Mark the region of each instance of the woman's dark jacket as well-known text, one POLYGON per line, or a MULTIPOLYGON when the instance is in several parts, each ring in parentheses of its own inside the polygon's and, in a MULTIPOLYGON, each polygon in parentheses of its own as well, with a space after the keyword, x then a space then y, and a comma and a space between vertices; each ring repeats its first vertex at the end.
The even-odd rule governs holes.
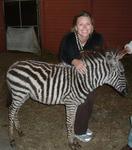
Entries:
POLYGON ((94 32, 90 36, 86 43, 83 47, 84 48, 80 50, 78 47, 76 40, 75 33, 73 32, 68 33, 65 37, 64 35, 64 38, 62 40, 60 47, 59 56, 59 58, 61 61, 71 65, 72 60, 75 59, 80 59, 80 53, 82 50, 85 51, 96 51, 102 49, 103 49, 104 41, 102 35, 100 33, 94 32))

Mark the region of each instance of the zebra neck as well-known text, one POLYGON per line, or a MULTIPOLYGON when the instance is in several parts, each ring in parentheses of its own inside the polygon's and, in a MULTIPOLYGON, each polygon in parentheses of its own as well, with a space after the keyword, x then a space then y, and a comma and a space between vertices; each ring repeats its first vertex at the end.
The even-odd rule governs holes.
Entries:
POLYGON ((87 63, 87 67, 88 65, 87 70, 86 79, 87 79, 86 81, 87 89, 91 91, 92 91, 98 87, 104 85, 102 84, 106 84, 108 82, 108 78, 110 73, 109 68, 104 58, 103 57, 101 58, 94 58, 96 59, 89 58, 86 63, 87 63))
POLYGON ((93 87, 92 89, 88 81, 88 77, 87 74, 83 74, 83 75, 79 73, 78 72, 75 76, 75 83, 77 84, 78 88, 81 92, 82 94, 86 95, 91 92, 93 91, 93 87))

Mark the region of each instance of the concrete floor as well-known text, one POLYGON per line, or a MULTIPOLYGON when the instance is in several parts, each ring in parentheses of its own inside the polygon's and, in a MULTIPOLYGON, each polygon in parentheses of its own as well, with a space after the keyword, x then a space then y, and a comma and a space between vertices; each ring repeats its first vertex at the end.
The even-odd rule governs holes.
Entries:
MULTIPOLYGON (((8 110, 3 101, 2 103, 1 101, 0 106, 0 150, 12 150, 9 143, 8 130, 8 110)), ((0 98, 1 100, 1 96, 0 98)))
POLYGON ((12 150, 9 143, 9 139, 8 136, 7 131, 3 130, 5 129, 0 128, 0 150, 12 150))

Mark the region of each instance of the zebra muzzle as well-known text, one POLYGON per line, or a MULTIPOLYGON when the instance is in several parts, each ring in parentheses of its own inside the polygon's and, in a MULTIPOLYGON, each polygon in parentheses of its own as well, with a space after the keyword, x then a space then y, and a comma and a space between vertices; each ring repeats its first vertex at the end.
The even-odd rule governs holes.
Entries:
POLYGON ((125 98, 128 94, 128 89, 127 88, 125 89, 120 93, 122 97, 123 95, 125 98))

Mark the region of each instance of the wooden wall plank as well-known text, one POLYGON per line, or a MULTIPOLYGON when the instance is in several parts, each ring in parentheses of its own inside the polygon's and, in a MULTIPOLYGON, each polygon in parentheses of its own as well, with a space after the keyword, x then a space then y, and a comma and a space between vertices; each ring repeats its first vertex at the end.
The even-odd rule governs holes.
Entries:
POLYGON ((125 1, 123 0, 113 0, 109 1, 103 0, 99 1, 95 0, 93 11, 94 13, 95 22, 97 29, 98 30, 103 33, 104 36, 108 47, 121 47, 126 43, 131 40, 132 40, 132 10, 131 12, 132 1, 130 0, 125 1))
POLYGON ((6 51, 5 40, 5 32, 4 19, 3 6, 3 1, 0 1, 0 52, 2 52, 6 51))

